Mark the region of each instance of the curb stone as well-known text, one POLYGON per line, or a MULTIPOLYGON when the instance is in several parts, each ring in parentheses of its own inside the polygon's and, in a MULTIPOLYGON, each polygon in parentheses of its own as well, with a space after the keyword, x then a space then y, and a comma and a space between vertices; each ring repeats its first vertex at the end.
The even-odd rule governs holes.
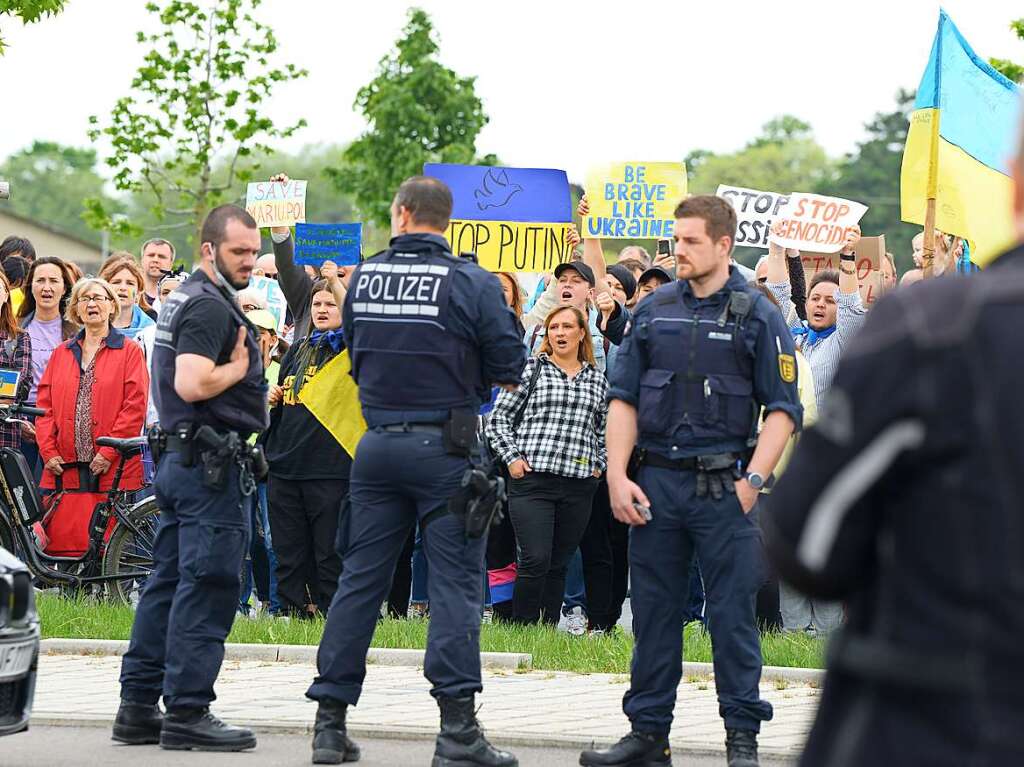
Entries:
MULTIPOLYGON (((227 643, 224 660, 305 663, 315 664, 317 647, 310 645, 280 645, 227 643)), ((102 640, 50 638, 41 641, 41 652, 51 654, 123 655, 129 646, 127 640, 102 640)), ((817 669, 765 666, 762 671, 762 681, 782 681, 820 687, 824 680, 825 671, 817 669)), ((392 666, 423 666, 425 650, 370 648, 367 655, 367 663, 392 666)), ((532 655, 527 653, 481 652, 481 662, 484 667, 518 670, 532 670, 532 655)), ((712 663, 699 662, 683 662, 683 679, 694 677, 712 678, 714 671, 712 663)))
MULTIPOLYGON (((225 660, 304 663, 316 664, 317 645, 282 645, 226 643, 225 648, 225 660)), ((73 654, 115 656, 124 655, 130 643, 126 640, 105 640, 52 638, 41 641, 40 652, 47 654, 73 654)), ((370 648, 367 654, 367 663, 390 666, 423 666, 425 651, 417 649, 398 649, 370 648)), ((481 652, 482 667, 516 670, 532 670, 532 655, 527 653, 481 652)))
MULTIPOLYGON (((592 738, 506 731, 491 728, 487 731, 489 739, 498 744, 511 747, 522 746, 565 749, 571 751, 591 748, 596 744, 592 738)), ((348 734, 355 738, 415 741, 434 740, 438 731, 433 728, 355 725, 349 724, 348 734)), ((257 735, 312 735, 314 710, 311 708, 309 724, 269 720, 231 719, 233 724, 254 729, 257 735)), ((105 728, 113 725, 113 716, 106 717, 91 715, 69 715, 57 717, 44 715, 33 715, 31 721, 33 726, 66 727, 88 727, 105 728)), ((723 743, 721 747, 688 744, 683 740, 670 736, 671 747, 676 755, 707 756, 720 756, 725 753, 723 730, 723 743)), ((761 745, 759 751, 761 757, 794 758, 799 756, 802 749, 775 748, 761 745)), ((622 733, 614 732, 596 745, 612 744, 622 733)))

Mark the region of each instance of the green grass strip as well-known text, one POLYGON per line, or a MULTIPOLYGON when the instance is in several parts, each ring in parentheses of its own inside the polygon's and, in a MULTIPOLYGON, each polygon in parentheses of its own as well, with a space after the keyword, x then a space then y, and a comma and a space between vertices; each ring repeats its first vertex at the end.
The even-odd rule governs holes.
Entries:
MULTIPOLYGON (((530 653, 535 669, 584 673, 607 673, 628 674, 633 644, 632 637, 621 632, 601 637, 578 637, 541 626, 526 627, 492 624, 481 626, 481 651, 530 653)), ((134 613, 130 608, 101 602, 70 600, 42 593, 38 601, 43 638, 107 639, 122 640, 130 637, 134 613)), ((324 627, 323 620, 285 622, 268 617, 249 619, 238 617, 228 638, 229 642, 262 644, 315 645, 319 643, 324 627)), ((791 634, 767 634, 761 637, 765 665, 810 668, 823 668, 824 642, 810 637, 791 634)), ((429 621, 385 619, 378 623, 372 643, 373 647, 420 649, 425 648, 429 621)), ((710 636, 699 625, 691 624, 685 629, 684 656, 688 661, 712 661, 710 636)))

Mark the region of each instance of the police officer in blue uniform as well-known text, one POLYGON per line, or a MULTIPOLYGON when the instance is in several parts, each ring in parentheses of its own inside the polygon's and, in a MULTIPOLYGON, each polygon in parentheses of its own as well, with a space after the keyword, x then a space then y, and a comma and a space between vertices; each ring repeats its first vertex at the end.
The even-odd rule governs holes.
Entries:
POLYGON ((622 705, 633 730, 611 748, 582 752, 581 765, 671 765, 669 734, 681 671, 683 617, 691 558, 698 555, 705 581, 707 622, 713 644, 715 678, 721 714, 725 723, 729 767, 752 767, 758 764, 756 735, 762 721, 772 718, 771 705, 759 698, 761 656, 754 601, 764 575, 760 531, 754 514, 757 495, 803 415, 797 395, 794 346, 779 309, 755 290, 729 262, 737 227, 733 206, 719 197, 699 196, 682 201, 677 208, 674 233, 678 280, 663 286, 639 302, 610 378, 608 427, 609 491, 614 516, 630 526, 631 599, 635 643, 630 686, 622 705), (766 414, 753 451, 762 406, 766 414))
POLYGON ((241 751, 257 745, 251 730, 226 725, 209 711, 227 637, 237 608, 240 569, 249 538, 249 505, 260 455, 246 444, 251 433, 266 429, 266 386, 256 329, 247 321, 233 298, 236 291, 246 286, 261 248, 260 230, 250 215, 238 207, 227 205, 214 209, 203 223, 200 269, 164 302, 155 335, 152 390, 163 433, 150 441, 159 460, 154 488, 162 516, 153 551, 155 567, 146 584, 135 617, 129 650, 124 656, 120 680, 122 701, 114 726, 113 739, 130 744, 159 743, 163 748, 181 750, 241 751), (163 696, 167 716, 161 716, 157 701, 163 696))
POLYGON ((477 414, 493 383, 514 389, 525 364, 525 351, 512 313, 506 306, 499 280, 469 260, 454 257, 444 236, 452 210, 452 193, 442 181, 418 176, 403 182, 392 205, 392 238, 389 249, 355 268, 343 310, 343 330, 368 430, 358 445, 352 471, 349 541, 339 586, 332 602, 318 656, 318 674, 306 695, 318 701, 313 748, 313 763, 334 764, 357 759, 360 752, 346 735, 346 706, 358 704, 365 673, 365 657, 404 542, 419 520, 430 573, 431 620, 424 669, 442 713, 433 763, 434 767, 481 765, 508 767, 519 764, 513 755, 493 748, 483 735, 475 718, 474 695, 482 689, 479 646, 486 537, 472 537, 466 503, 471 454, 477 449, 477 414))

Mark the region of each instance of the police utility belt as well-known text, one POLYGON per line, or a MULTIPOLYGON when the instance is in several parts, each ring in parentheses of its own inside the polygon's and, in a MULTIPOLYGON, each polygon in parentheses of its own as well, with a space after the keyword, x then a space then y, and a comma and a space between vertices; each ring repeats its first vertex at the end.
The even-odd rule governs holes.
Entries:
POLYGON ((176 430, 168 432, 155 425, 146 433, 154 461, 157 465, 164 453, 179 453, 184 467, 203 466, 203 487, 220 491, 226 487, 232 464, 240 468, 240 484, 243 495, 250 495, 255 489, 255 483, 263 481, 269 473, 269 467, 261 446, 250 445, 239 433, 232 431, 219 431, 208 425, 181 424, 176 430))
POLYGON ((378 431, 386 433, 429 433, 442 438, 442 444, 449 455, 469 459, 472 465, 464 474, 459 488, 446 505, 426 515, 421 522, 421 528, 425 530, 429 523, 450 512, 463 522, 467 537, 480 538, 493 526, 501 522, 507 494, 504 478, 499 474, 496 464, 479 450, 480 444, 478 433, 479 418, 476 412, 468 410, 451 410, 447 421, 442 424, 428 423, 398 423, 377 427, 378 431))
POLYGON ((678 471, 696 471, 696 496, 703 498, 710 494, 714 501, 721 500, 725 493, 735 494, 735 482, 743 477, 742 465, 745 457, 734 452, 699 456, 672 460, 642 448, 634 451, 631 463, 631 474, 635 474, 635 470, 644 465, 653 467, 678 471))

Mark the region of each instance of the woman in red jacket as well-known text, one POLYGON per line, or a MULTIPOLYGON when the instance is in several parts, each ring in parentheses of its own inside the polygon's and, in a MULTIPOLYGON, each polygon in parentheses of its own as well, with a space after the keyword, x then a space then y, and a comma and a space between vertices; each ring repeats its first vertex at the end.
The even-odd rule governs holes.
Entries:
MULTIPOLYGON (((90 474, 98 476, 98 491, 110 490, 119 457, 114 449, 96 446, 95 439, 104 436, 127 438, 141 434, 146 414, 149 380, 142 349, 138 344, 125 338, 111 323, 118 310, 116 295, 109 283, 97 278, 85 278, 74 284, 66 312, 67 319, 85 327, 77 335, 56 348, 39 383, 36 405, 47 412, 36 420, 37 438, 44 469, 41 485, 44 489, 56 488, 55 476, 61 476, 64 490, 80 489, 80 477, 90 474), (80 471, 67 471, 67 464, 77 464, 80 471)), ((84 549, 91 507, 82 511, 65 495, 47 528, 51 541, 47 551, 71 553, 84 549), (70 535, 75 540, 59 540, 70 535)), ((120 484, 120 489, 139 489, 142 484, 142 461, 136 455, 127 462, 120 484)))

